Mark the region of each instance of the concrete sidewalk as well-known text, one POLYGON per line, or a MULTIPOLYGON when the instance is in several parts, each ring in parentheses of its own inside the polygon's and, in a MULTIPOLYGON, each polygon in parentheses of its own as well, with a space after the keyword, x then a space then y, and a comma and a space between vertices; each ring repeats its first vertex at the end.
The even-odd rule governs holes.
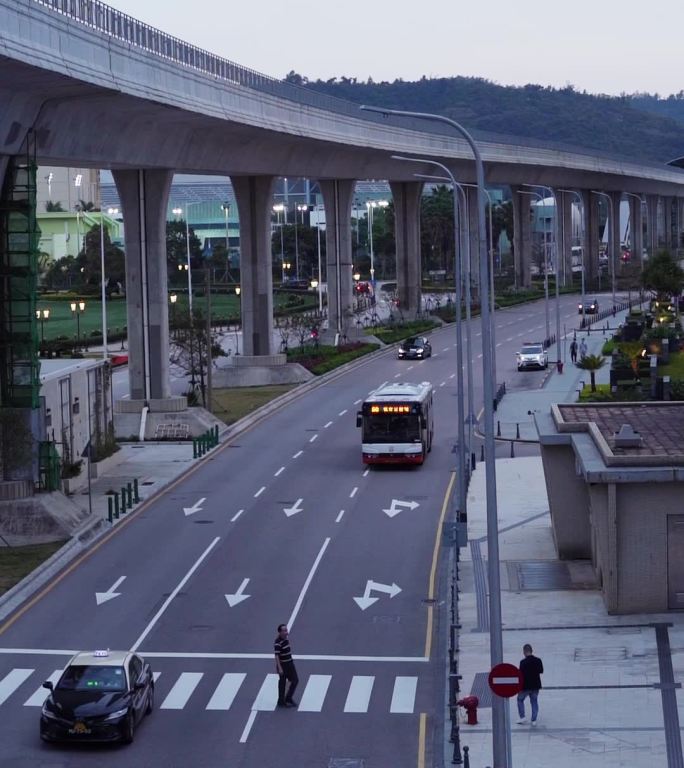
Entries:
MULTIPOLYGON (((498 768, 618 768, 680 768, 684 765, 679 710, 684 710, 684 696, 680 687, 684 664, 684 616, 678 613, 612 616, 607 614, 590 561, 560 561, 556 555, 541 457, 532 456, 496 460, 503 652, 503 661, 519 665, 523 643, 530 643, 544 664, 543 687, 539 697, 540 712, 537 726, 519 725, 515 698, 510 700, 512 760, 498 768)), ((459 581, 459 651, 460 697, 473 694, 479 697, 478 726, 460 722, 460 745, 469 747, 470 768, 492 766, 492 696, 486 679, 491 667, 490 642, 485 464, 478 463, 468 491, 468 545, 460 550, 459 581)), ((506 394, 495 416, 502 421, 502 437, 515 437, 515 423, 520 425, 521 439, 537 440, 530 411, 548 412, 551 403, 575 401, 582 380, 589 384, 588 373, 568 365, 561 375, 553 367, 540 389, 506 394)), ((589 353, 597 353, 609 335, 593 329, 586 339, 589 353)), ((443 766, 452 765, 455 745, 446 741, 443 766)), ((609 381, 609 365, 597 372, 597 383, 609 381)), ((611 329, 622 321, 624 313, 611 320, 611 329)), ((549 360, 556 360, 555 349, 549 349, 549 360)), ((530 718, 529 700, 525 712, 530 718)))

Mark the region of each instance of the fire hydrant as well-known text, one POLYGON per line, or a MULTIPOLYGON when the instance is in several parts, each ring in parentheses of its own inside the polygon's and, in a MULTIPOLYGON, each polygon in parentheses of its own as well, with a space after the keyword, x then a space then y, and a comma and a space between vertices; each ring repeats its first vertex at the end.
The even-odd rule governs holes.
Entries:
POLYGON ((466 710, 467 718, 467 724, 472 725, 478 724, 477 715, 477 709, 479 702, 478 696, 471 695, 463 698, 457 701, 457 705, 462 707, 466 710))

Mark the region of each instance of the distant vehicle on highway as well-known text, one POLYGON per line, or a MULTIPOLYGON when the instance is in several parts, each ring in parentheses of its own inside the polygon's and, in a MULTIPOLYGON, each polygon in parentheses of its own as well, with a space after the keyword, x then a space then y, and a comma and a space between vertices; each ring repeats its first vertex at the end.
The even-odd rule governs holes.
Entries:
POLYGON ((424 359, 431 356, 432 350, 429 340, 425 337, 410 337, 405 340, 399 345, 398 352, 398 359, 424 359))
POLYGON ((590 300, 586 300, 584 303, 580 302, 578 304, 578 314, 597 314, 599 311, 599 305, 597 299, 590 300))
POLYGON ((433 387, 428 381, 419 384, 407 383, 385 384, 369 394, 357 415, 357 427, 362 428, 362 454, 364 464, 386 463, 397 464, 423 464, 427 453, 431 450, 434 430, 432 409, 433 401, 433 387))
POLYGON ((80 652, 71 658, 56 684, 47 680, 42 686, 50 691, 42 708, 40 722, 40 736, 45 741, 111 742, 132 743, 137 725, 153 710, 154 694, 154 680, 150 665, 138 654, 127 651, 102 650, 91 652, 80 652))
POLYGON ((533 368, 544 369, 548 368, 548 354, 541 342, 525 342, 520 351, 516 353, 517 366, 517 370, 521 371, 533 368))
POLYGON ((286 278, 282 283, 281 287, 286 290, 306 291, 310 288, 310 284, 308 280, 304 279, 292 278, 286 278))

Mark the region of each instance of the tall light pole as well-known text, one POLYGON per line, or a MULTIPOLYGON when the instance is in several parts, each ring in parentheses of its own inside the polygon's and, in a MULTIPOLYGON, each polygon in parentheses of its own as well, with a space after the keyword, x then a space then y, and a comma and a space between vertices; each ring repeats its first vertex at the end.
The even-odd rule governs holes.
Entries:
MULTIPOLYGON (((581 237, 581 293, 582 315, 582 319, 584 322, 586 309, 585 305, 586 301, 585 296, 585 261, 584 246, 585 238, 581 237)), ((584 220, 585 216, 583 199, 581 195, 577 190, 561 188, 558 188, 557 191, 573 194, 576 197, 580 211, 582 231, 583 235, 585 230, 584 220)))
MULTIPOLYGON (((189 313, 192 320, 193 307, 192 306, 192 275, 191 264, 190 241, 189 231, 188 210, 187 210, 191 204, 186 204, 185 211, 186 243, 186 252, 187 264, 185 268, 187 272, 188 293, 189 313)), ((182 208, 179 207, 171 209, 175 216, 182 216, 184 212, 182 208)))
POLYGON ((72 314, 76 316, 77 330, 77 348, 80 348, 80 315, 85 311, 86 305, 84 301, 81 300, 77 302, 71 302, 70 307, 72 314))
MULTIPOLYGON (((104 232, 104 216, 101 210, 100 215, 101 275, 101 293, 102 315, 103 354, 103 359, 108 360, 108 339, 106 299, 105 253, 104 232)), ((114 207, 108 207, 107 212, 108 216, 115 216, 119 214, 119 209, 114 207)))
MULTIPOLYGON (((322 206, 317 206, 317 247, 318 269, 318 282, 317 286, 318 290, 319 312, 322 314, 323 307, 322 302, 322 282, 321 259, 321 255, 320 212, 322 206)), ((357 221, 357 229, 358 227, 358 219, 357 221)))
MULTIPOLYGON (((543 229, 544 280, 545 319, 545 336, 547 343, 550 338, 550 325, 549 302, 548 279, 547 239, 546 236, 546 225, 544 220, 543 229)), ((522 190, 518 190, 518 194, 534 197, 537 201, 543 203, 543 196, 537 192, 530 192, 522 190)))
MULTIPOLYGON (((632 197, 639 201, 640 205, 640 213, 642 208, 647 202, 639 195, 628 192, 623 192, 627 196, 632 197)), ((639 260, 642 270, 643 268, 643 246, 640 246, 639 260)), ((638 241, 635 237, 633 240, 635 247, 637 242, 641 242, 642 238, 640 237, 638 241)), ((631 228, 634 232, 634 222, 631 222, 631 228)))
POLYGON ((302 224, 304 224, 304 212, 308 210, 308 205, 304 204, 297 204, 294 217, 295 225, 295 254, 296 274, 296 278, 299 279, 299 260, 298 239, 297 216, 297 212, 300 212, 302 216, 302 224))
POLYGON ((616 283, 615 260, 615 255, 616 245, 614 241, 615 230, 617 229, 619 234, 619 226, 616 227, 614 206, 613 201, 610 195, 602 191, 591 190, 591 194, 603 197, 607 199, 609 205, 610 227, 609 233, 611 248, 610 262, 611 268, 612 307, 616 307, 616 283))
POLYGON ((36 318, 40 321, 41 327, 41 344, 44 344, 44 325, 45 321, 49 320, 50 312, 49 307, 44 309, 35 309, 36 318))
POLYGON ((240 297, 241 293, 241 286, 237 285, 235 289, 235 293, 238 299, 238 323, 236 326, 235 334, 236 340, 236 355, 240 355, 239 349, 239 345, 238 328, 241 324, 241 301, 240 297))
POLYGON ((230 254, 229 241, 229 231, 228 218, 231 205, 229 202, 225 202, 221 205, 221 209, 224 213, 225 229, 226 266, 226 281, 228 281, 229 277, 230 254))
POLYGON ((272 205, 272 209, 277 215, 277 222, 280 229, 280 241, 281 275, 281 282, 285 282, 285 269, 284 246, 283 225, 280 220, 280 213, 286 212, 286 206, 282 203, 272 205))
MULTIPOLYGON (((485 197, 484 167, 478 147, 472 137, 459 123, 441 115, 363 106, 360 108, 385 114, 399 115, 446 123, 456 130, 466 141, 473 152, 478 190, 478 227, 481 299, 481 312, 483 355, 485 458, 487 513, 487 531, 490 627, 490 657, 492 666, 502 661, 503 655, 502 639, 499 548, 493 407, 494 397, 492 370, 491 331, 491 315, 489 303, 489 282, 486 246, 485 197)), ((502 698, 494 696, 492 711, 493 759, 494 768, 503 768, 510 763, 507 759, 510 741, 509 709, 502 698)))

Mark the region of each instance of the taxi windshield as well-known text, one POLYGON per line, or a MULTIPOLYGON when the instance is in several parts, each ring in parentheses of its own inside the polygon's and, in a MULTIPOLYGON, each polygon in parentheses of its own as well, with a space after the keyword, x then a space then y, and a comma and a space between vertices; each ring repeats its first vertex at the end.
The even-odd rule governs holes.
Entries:
POLYGON ((538 354, 542 353, 543 349, 542 345, 526 345, 521 349, 522 354, 538 354))
POLYGON ((73 665, 65 670, 56 687, 57 691, 97 691, 114 692, 126 690, 126 678, 123 666, 73 665))

